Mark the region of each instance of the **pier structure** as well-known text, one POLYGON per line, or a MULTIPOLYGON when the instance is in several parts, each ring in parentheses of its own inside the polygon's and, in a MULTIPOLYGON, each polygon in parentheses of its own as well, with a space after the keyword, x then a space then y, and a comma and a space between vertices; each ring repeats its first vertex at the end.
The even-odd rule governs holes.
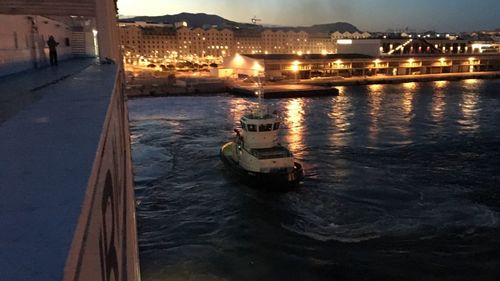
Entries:
POLYGON ((500 72, 500 53, 482 53, 473 55, 465 54, 444 55, 446 54, 382 56, 376 57, 364 54, 332 54, 324 55, 320 54, 300 55, 281 54, 263 55, 259 54, 247 55, 236 55, 225 60, 224 64, 219 71, 219 76, 240 76, 250 75, 256 66, 266 72, 266 77, 271 80, 289 79, 293 80, 302 79, 326 79, 335 78, 339 79, 355 77, 362 78, 376 76, 392 77, 413 75, 456 74, 490 72, 500 72))
POLYGON ((0 21, 12 28, 10 32, 0 34, 0 130, 0 191, 2 195, 0 202, 0 280, 62 280, 66 281, 85 280, 140 280, 138 256, 132 169, 127 109, 123 92, 124 76, 118 38, 116 1, 111 0, 8 0, 0 2, 0 21), (52 33, 60 44, 58 50, 62 56, 58 66, 48 67, 45 41, 52 33))
MULTIPOLYGON (((291 98, 304 97, 314 97, 335 96, 339 96, 339 90, 335 88, 329 87, 311 85, 297 84, 275 84, 271 85, 263 85, 261 89, 262 90, 261 97, 267 99, 291 98)), ((236 96, 251 97, 257 97, 258 86, 252 84, 250 85, 241 83, 232 85, 229 89, 229 93, 230 93, 236 96)))

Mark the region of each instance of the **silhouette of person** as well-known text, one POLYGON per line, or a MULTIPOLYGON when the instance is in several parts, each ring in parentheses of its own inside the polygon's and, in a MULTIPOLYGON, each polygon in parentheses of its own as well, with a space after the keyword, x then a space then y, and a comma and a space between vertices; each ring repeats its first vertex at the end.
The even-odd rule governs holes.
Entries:
POLYGON ((58 64, 57 54, 57 50, 56 48, 59 44, 60 43, 56 42, 53 36, 50 36, 48 41, 47 42, 48 48, 49 46, 49 51, 50 65, 53 66, 58 64))

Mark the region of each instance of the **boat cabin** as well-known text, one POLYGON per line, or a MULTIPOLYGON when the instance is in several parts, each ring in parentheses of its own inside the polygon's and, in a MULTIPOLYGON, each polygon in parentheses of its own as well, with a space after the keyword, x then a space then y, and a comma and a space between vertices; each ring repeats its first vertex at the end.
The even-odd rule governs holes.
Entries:
POLYGON ((278 145, 278 130, 280 126, 280 122, 277 116, 268 114, 262 116, 251 114, 242 117, 240 121, 241 123, 241 127, 243 131, 242 135, 244 140, 244 147, 249 149, 253 149, 266 148, 273 147, 278 145))

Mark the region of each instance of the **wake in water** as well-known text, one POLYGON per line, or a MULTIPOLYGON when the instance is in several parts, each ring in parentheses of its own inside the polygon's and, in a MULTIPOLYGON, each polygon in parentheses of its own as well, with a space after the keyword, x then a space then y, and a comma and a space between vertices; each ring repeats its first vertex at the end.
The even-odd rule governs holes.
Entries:
POLYGON ((173 280, 177 278, 196 280, 332 280, 423 280, 435 278, 442 280, 495 280, 500 272, 500 178, 498 174, 500 137, 500 96, 489 93, 499 88, 498 82, 492 81, 472 87, 456 82, 436 88, 433 83, 418 84, 410 90, 398 85, 384 85, 372 91, 370 87, 344 89, 343 96, 325 99, 295 99, 278 101, 276 105, 282 115, 285 128, 281 139, 306 168, 306 179, 300 188, 286 193, 268 193, 252 189, 225 172, 218 158, 218 150, 239 120, 241 111, 253 100, 231 98, 227 96, 204 97, 202 104, 196 97, 181 97, 135 100, 129 104, 137 199, 142 280, 173 280))

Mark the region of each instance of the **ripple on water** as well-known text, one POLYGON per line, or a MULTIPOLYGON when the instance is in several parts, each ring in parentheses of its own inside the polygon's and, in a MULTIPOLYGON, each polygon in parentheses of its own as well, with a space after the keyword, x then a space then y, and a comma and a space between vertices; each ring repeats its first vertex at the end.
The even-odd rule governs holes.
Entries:
POLYGON ((405 190, 391 189, 386 189, 379 191, 361 190, 354 192, 349 190, 333 191, 335 195, 326 197, 324 193, 320 193, 302 198, 294 198, 289 201, 290 210, 294 215, 294 221, 281 226, 289 231, 320 241, 335 241, 349 243, 357 243, 382 237, 396 237, 415 236, 427 239, 456 232, 473 235, 476 229, 499 227, 498 213, 483 205, 453 198, 423 198, 427 195, 409 193, 405 190))
POLYGON ((464 279, 494 280, 496 264, 500 263, 496 249, 500 248, 499 231, 500 199, 498 168, 500 164, 499 96, 495 94, 499 83, 491 80, 491 84, 454 82, 343 88, 341 97, 322 99, 294 99, 277 101, 276 106, 283 115, 282 143, 290 147, 305 168, 307 176, 302 187, 287 193, 274 193, 250 189, 225 171, 218 158, 219 146, 233 135, 232 130, 241 115, 240 110, 254 101, 223 96, 198 98, 179 97, 129 101, 136 189, 138 228, 143 280, 284 280, 299 276, 306 280, 332 280, 318 272, 337 273, 341 280, 364 280, 368 279, 397 280, 404 276, 411 280, 455 280, 457 269, 464 279), (479 87, 490 90, 484 94, 479 87))

